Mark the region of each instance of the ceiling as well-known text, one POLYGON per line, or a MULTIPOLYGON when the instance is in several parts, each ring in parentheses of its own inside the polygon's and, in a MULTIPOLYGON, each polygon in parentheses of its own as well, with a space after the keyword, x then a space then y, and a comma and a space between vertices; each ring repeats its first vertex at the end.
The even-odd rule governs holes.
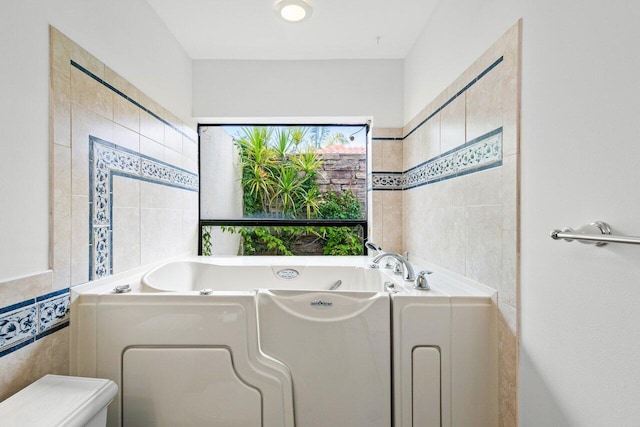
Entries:
POLYGON ((405 58, 430 18, 438 0, 311 0, 315 11, 309 21, 295 24, 287 23, 278 18, 273 11, 273 0, 147 0, 190 56, 194 59, 249 59, 274 60, 405 58))

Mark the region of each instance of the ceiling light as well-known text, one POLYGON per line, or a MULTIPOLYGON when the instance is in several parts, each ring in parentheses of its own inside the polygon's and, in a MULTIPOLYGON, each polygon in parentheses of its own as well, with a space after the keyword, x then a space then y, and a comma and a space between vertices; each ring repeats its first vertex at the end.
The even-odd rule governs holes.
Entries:
POLYGON ((311 3, 307 0, 276 0, 274 6, 274 10, 279 17, 288 22, 297 23, 309 19, 312 14, 313 10, 311 3))

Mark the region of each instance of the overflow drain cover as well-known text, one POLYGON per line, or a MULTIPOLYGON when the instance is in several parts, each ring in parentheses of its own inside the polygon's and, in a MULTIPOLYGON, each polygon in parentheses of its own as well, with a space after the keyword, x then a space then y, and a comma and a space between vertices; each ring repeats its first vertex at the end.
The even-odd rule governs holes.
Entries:
POLYGON ((290 268, 285 268, 287 269, 282 269, 277 271, 276 274, 279 278, 287 280, 296 279, 294 278, 298 277, 299 273, 297 270, 290 268))

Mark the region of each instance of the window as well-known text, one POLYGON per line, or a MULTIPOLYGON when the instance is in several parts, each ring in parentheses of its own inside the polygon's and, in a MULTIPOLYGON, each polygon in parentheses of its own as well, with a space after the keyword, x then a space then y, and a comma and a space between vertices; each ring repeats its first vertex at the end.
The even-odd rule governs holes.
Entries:
POLYGON ((208 255, 362 255, 367 230, 366 179, 367 175, 366 146, 368 131, 368 125, 201 125, 200 130, 200 254, 208 255))

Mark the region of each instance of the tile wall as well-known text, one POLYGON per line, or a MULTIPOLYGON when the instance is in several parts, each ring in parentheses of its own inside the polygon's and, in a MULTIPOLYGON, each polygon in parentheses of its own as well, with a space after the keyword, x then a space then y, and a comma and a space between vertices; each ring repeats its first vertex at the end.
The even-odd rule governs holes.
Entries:
POLYGON ((372 174, 374 237, 386 250, 407 251, 416 257, 436 264, 497 290, 499 353, 499 410, 501 426, 517 426, 518 298, 519 245, 518 241, 520 70, 520 22, 505 34, 449 87, 427 106, 402 129, 384 129, 373 133, 373 170, 372 174))
POLYGON ((50 28, 50 67, 51 249, 51 271, 0 283, 0 401, 48 373, 67 374, 69 361, 68 312, 70 287, 174 256, 196 253, 198 233, 198 160, 197 133, 193 125, 185 123, 141 92, 112 70, 55 29, 50 28))

